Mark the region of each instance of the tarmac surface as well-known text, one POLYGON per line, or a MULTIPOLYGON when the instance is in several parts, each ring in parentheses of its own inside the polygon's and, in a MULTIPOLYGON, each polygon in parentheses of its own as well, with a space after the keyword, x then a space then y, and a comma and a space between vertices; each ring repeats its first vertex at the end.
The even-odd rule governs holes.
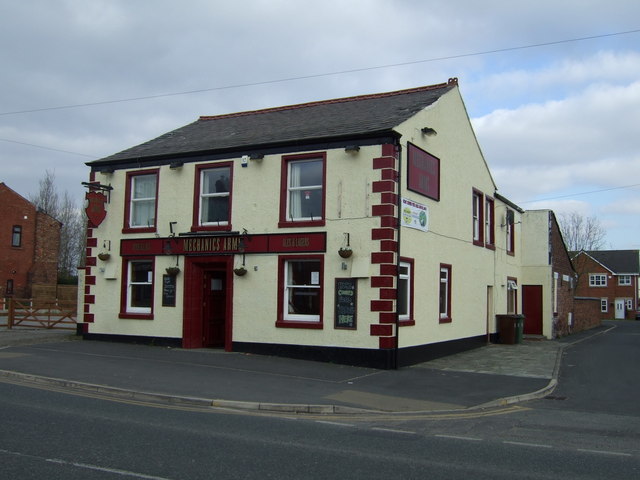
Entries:
POLYGON ((15 328, 11 330, 0 328, 0 381, 37 384, 153 401, 275 412, 328 414, 345 413, 366 413, 441 412, 505 406, 550 395, 556 385, 563 350, 573 343, 606 330, 606 325, 559 340, 524 340, 522 344, 510 345, 490 344, 470 351, 395 370, 383 370, 205 349, 185 349, 83 340, 68 331, 15 328))

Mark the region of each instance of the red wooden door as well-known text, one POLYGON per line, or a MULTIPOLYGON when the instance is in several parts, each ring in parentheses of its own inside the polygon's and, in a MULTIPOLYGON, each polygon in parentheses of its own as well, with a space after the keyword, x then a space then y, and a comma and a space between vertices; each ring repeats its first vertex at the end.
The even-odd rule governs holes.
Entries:
POLYGON ((542 316, 543 294, 543 290, 541 285, 523 285, 522 290, 523 314, 525 317, 523 334, 542 335, 543 331, 542 316))
POLYGON ((226 271, 206 271, 204 275, 203 290, 203 313, 202 317, 203 347, 224 347, 225 343, 226 299, 226 271))

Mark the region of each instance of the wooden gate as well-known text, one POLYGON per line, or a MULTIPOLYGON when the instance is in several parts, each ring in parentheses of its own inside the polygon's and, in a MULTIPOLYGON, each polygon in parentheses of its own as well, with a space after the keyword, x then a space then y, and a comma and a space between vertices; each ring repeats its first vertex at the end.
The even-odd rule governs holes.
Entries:
POLYGON ((37 301, 29 299, 20 299, 8 298, 7 321, 6 325, 0 324, 0 326, 6 326, 9 330, 15 326, 33 328, 56 329, 62 329, 75 330, 77 322, 77 302, 37 301))

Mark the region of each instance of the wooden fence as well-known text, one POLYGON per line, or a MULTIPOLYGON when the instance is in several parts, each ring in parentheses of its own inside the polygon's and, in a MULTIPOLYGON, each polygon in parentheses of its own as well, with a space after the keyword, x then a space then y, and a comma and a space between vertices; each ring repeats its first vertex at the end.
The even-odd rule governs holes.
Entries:
POLYGON ((4 307, 7 309, 0 311, 0 327, 6 327, 10 329, 17 326, 22 327, 34 328, 75 330, 77 322, 77 302, 43 301, 38 301, 31 299, 22 299, 8 298, 4 307))

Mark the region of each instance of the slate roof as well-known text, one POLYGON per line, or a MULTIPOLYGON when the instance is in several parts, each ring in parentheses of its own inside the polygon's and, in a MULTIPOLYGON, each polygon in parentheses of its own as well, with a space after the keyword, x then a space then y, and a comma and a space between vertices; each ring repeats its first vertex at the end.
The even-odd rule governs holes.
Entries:
POLYGON ((437 101, 440 97, 457 85, 457 79, 451 79, 446 83, 405 90, 337 99, 215 116, 202 116, 197 121, 142 144, 96 161, 88 162, 89 167, 135 160, 199 154, 248 149, 263 146, 320 142, 331 139, 364 137, 391 133, 394 128, 421 110, 437 101))
POLYGON ((602 250, 600 251, 584 251, 590 256, 615 274, 640 274, 640 254, 639 250, 602 250))

